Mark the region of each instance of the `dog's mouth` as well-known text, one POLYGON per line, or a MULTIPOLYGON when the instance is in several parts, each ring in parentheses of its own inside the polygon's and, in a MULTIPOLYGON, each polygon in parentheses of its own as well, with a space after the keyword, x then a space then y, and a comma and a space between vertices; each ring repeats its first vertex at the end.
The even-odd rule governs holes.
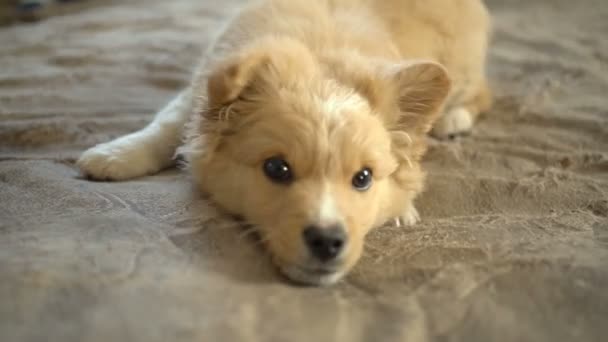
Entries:
POLYGON ((344 276, 345 271, 336 267, 310 267, 299 265, 290 265, 288 266, 281 266, 280 269, 283 274, 292 281, 293 281, 299 284, 306 285, 325 286, 334 284, 344 276))

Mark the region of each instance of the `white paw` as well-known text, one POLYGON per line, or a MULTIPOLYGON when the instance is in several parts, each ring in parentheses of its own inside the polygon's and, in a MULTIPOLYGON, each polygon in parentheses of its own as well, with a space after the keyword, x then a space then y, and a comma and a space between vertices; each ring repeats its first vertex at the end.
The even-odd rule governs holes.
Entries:
POLYGON ((118 140, 98 145, 84 152, 76 163, 81 170, 83 174, 93 179, 102 180, 123 180, 152 173, 158 171, 163 168, 162 161, 158 159, 155 153, 149 146, 118 140))
POLYGON ((473 125, 473 121, 471 113, 466 108, 458 107, 447 112, 441 117, 437 121, 433 127, 431 134, 436 137, 442 139, 470 132, 473 125))
POLYGON ((396 218, 395 219, 396 226, 410 226, 414 225, 420 221, 420 217, 418 212, 414 206, 410 205, 403 213, 402 215, 396 218))

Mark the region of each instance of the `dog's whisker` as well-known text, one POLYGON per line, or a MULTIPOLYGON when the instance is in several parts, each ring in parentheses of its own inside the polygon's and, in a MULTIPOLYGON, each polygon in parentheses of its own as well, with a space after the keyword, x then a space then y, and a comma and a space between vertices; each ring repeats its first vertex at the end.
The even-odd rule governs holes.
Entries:
POLYGON ((257 231, 256 227, 252 227, 248 228, 245 228, 243 232, 242 232, 238 235, 238 239, 243 239, 252 235, 258 234, 258 229, 257 231))
POLYGON ((404 159, 407 163, 409 168, 413 168, 413 165, 410 158, 408 158, 410 157, 406 155, 405 154, 404 159))

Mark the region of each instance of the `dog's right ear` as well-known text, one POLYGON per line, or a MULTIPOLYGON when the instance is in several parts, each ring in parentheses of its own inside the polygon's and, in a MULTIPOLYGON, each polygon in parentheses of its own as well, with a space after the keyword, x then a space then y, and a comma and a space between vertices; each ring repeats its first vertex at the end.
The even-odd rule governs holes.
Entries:
POLYGON ((308 48, 298 41, 287 37, 270 37, 254 41, 240 50, 239 54, 229 57, 222 63, 213 68, 207 82, 207 93, 210 108, 217 108, 225 106, 236 100, 245 92, 255 92, 267 95, 272 94, 272 91, 284 87, 291 87, 296 84, 301 84, 303 79, 309 78, 316 73, 316 63, 308 48))
POLYGON ((270 62, 270 58, 266 54, 256 51, 249 51, 247 52, 230 58, 214 68, 208 79, 207 88, 208 101, 211 108, 218 108, 229 104, 238 98, 245 88, 249 86, 254 79, 257 69, 263 65, 270 62))

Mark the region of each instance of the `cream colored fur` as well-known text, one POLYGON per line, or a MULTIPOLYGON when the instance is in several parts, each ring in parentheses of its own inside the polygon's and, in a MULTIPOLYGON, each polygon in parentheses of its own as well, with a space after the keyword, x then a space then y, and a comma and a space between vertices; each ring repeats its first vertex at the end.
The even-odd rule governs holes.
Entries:
POLYGON ((419 164, 426 148, 427 132, 441 139, 470 131, 477 116, 490 106, 491 100, 484 73, 487 40, 490 28, 488 13, 480 0, 266 0, 250 5, 235 17, 207 52, 189 87, 156 116, 152 123, 140 131, 94 147, 84 153, 77 163, 84 173, 95 179, 122 180, 156 172, 172 164, 175 151, 184 135, 185 141, 178 151, 185 155, 198 186, 226 210, 243 216, 257 227, 272 256, 282 271, 293 280, 316 284, 333 283, 346 274, 359 258, 367 232, 391 219, 406 225, 415 224, 420 218, 412 202, 423 189, 425 175, 419 164), (337 261, 328 267, 310 259, 302 240, 302 231, 308 224, 335 224, 342 224, 348 233, 348 245, 337 261), (294 182, 288 185, 272 183, 262 172, 263 160, 278 155, 288 161, 294 172, 294 182), (364 166, 373 169, 373 185, 365 192, 352 189, 351 177, 364 166), (313 271, 319 266, 332 271, 320 274, 313 271))

